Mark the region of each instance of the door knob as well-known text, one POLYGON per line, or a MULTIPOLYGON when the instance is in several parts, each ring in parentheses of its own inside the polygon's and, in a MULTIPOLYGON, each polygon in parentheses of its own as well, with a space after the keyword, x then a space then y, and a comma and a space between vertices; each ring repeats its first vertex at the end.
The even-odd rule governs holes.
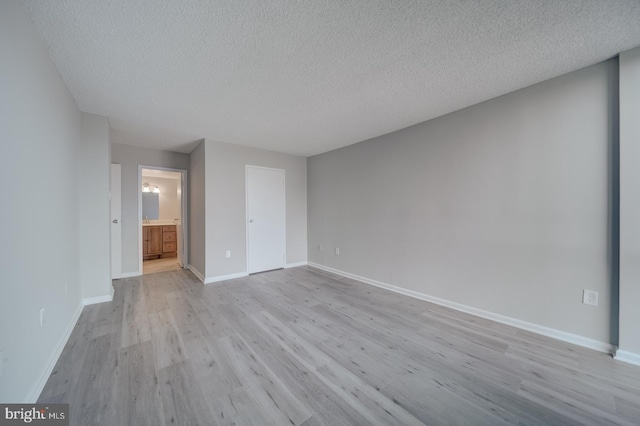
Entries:
POLYGON ((253 223, 253 219, 250 219, 249 222, 252 223, 253 223))
POLYGON ((118 219, 114 219, 112 222, 116 224, 120 222, 119 221, 118 219))

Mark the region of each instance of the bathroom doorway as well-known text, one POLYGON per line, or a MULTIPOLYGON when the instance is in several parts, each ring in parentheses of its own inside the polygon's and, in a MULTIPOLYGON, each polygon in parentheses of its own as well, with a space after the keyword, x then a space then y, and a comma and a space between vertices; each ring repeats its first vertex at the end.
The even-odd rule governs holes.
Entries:
POLYGON ((182 269, 186 264, 186 177, 186 171, 184 170, 139 166, 139 235, 140 259, 143 274, 147 274, 182 269))

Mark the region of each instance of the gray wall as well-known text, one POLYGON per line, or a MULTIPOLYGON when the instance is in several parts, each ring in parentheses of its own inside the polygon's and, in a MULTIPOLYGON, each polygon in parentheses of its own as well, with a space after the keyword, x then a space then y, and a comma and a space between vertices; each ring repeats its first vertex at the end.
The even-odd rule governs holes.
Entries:
POLYGON ((636 362, 640 362, 640 118, 640 47, 620 54, 620 339, 620 349, 637 354, 636 362))
POLYGON ((605 62, 406 129, 308 159, 309 261, 436 297, 605 342, 615 339, 610 330, 612 311, 609 278, 609 157, 613 142, 611 93, 616 90, 617 61, 605 62), (583 288, 599 291, 599 307, 581 304, 583 288), (340 256, 335 256, 334 247, 340 247, 340 256))
POLYGON ((80 153, 78 164, 79 208, 80 248, 78 265, 80 269, 80 278, 82 285, 82 298, 86 299, 103 296, 110 296, 112 288, 111 282, 110 251, 110 203, 109 199, 110 177, 110 144, 109 123, 107 118, 98 115, 83 113, 82 118, 80 153))
POLYGON ((206 178, 206 278, 246 272, 246 224, 245 165, 251 165, 284 169, 286 182, 286 219, 287 233, 286 240, 287 248, 286 255, 288 264, 306 261, 307 247, 307 195, 307 162, 306 158, 209 140, 205 140, 206 178), (225 258, 225 250, 231 250, 233 256, 229 259, 225 258))
POLYGON ((138 194, 142 189, 138 185, 138 165, 189 170, 189 155, 162 150, 152 149, 117 143, 112 143, 111 159, 112 163, 121 164, 122 182, 122 274, 134 273, 140 270, 141 266, 139 262, 140 251, 138 233, 138 194))
POLYGON ((188 181, 189 189, 189 225, 188 229, 189 235, 189 265, 197 270, 202 277, 206 277, 205 260, 205 233, 206 229, 205 224, 206 209, 205 190, 206 185, 205 176, 205 144, 203 140, 190 154, 190 173, 188 181))
POLYGON ((77 168, 79 140, 82 116, 31 23, 19 2, 2 1, 0 5, 0 143, 2 150, 0 180, 4 183, 0 222, 4 225, 0 257, 1 280, 0 319, 0 402, 24 402, 33 393, 56 349, 63 341, 74 314, 80 305, 81 291, 78 266, 78 181, 77 168), (45 325, 39 326, 39 307, 45 307, 45 325))

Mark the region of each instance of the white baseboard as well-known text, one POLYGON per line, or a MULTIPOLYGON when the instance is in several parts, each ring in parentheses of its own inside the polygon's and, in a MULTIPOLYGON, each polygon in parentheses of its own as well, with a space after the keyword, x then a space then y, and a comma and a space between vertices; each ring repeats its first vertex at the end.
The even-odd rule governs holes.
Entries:
POLYGON ((618 349, 615 354, 614 358, 619 361, 625 362, 633 365, 640 366, 640 354, 618 349))
POLYGON ((191 265, 187 265, 186 269, 189 269, 200 281, 204 283, 205 279, 202 273, 199 272, 196 268, 191 265))
POLYGON ((440 305, 463 312, 525 330, 587 348, 606 353, 614 353, 616 348, 615 345, 589 338, 521 320, 484 310, 465 305, 392 285, 311 262, 307 262, 309 266, 329 272, 401 294, 440 305))
POLYGON ((209 284, 238 278, 247 277, 249 274, 246 272, 240 272, 242 273, 238 273, 225 275, 210 277, 209 277, 204 280, 204 284, 209 284))
POLYGON ((79 304, 71 320, 65 330, 58 344, 52 353, 45 367, 36 383, 24 399, 24 403, 35 403, 40 395, 58 360, 82 312, 84 306, 83 304, 79 304))
POLYGON ((134 272, 123 273, 118 277, 112 279, 122 279, 140 276, 142 275, 142 273, 138 271, 134 272))
POLYGON ((232 279, 240 278, 248 276, 248 272, 244 272, 238 273, 225 275, 210 277, 205 278, 202 273, 195 268, 191 265, 188 265, 187 268, 192 271, 199 280, 205 284, 209 284, 232 279))
POLYGON ((309 263, 306 261, 300 261, 302 262, 290 263, 285 265, 285 269, 293 268, 296 267, 305 266, 309 263))
POLYGON ((89 298, 84 298, 83 297, 82 302, 84 306, 101 303, 110 302, 113 300, 113 289, 112 289, 109 295, 100 296, 89 298))

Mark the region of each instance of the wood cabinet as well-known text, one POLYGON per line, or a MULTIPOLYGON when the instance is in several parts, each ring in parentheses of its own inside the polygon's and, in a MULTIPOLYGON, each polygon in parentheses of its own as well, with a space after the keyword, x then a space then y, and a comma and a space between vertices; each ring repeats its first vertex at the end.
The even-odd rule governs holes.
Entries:
POLYGON ((163 251, 163 242, 162 238, 163 234, 161 226, 144 226, 143 229, 143 256, 147 257, 155 255, 162 255, 163 251))
POLYGON ((143 226, 143 257, 145 260, 153 258, 164 257, 175 257, 177 253, 177 244, 176 225, 158 225, 156 226, 143 226))
POLYGON ((167 226, 163 226, 163 257, 172 257, 177 255, 177 234, 175 225, 171 225, 167 226))

